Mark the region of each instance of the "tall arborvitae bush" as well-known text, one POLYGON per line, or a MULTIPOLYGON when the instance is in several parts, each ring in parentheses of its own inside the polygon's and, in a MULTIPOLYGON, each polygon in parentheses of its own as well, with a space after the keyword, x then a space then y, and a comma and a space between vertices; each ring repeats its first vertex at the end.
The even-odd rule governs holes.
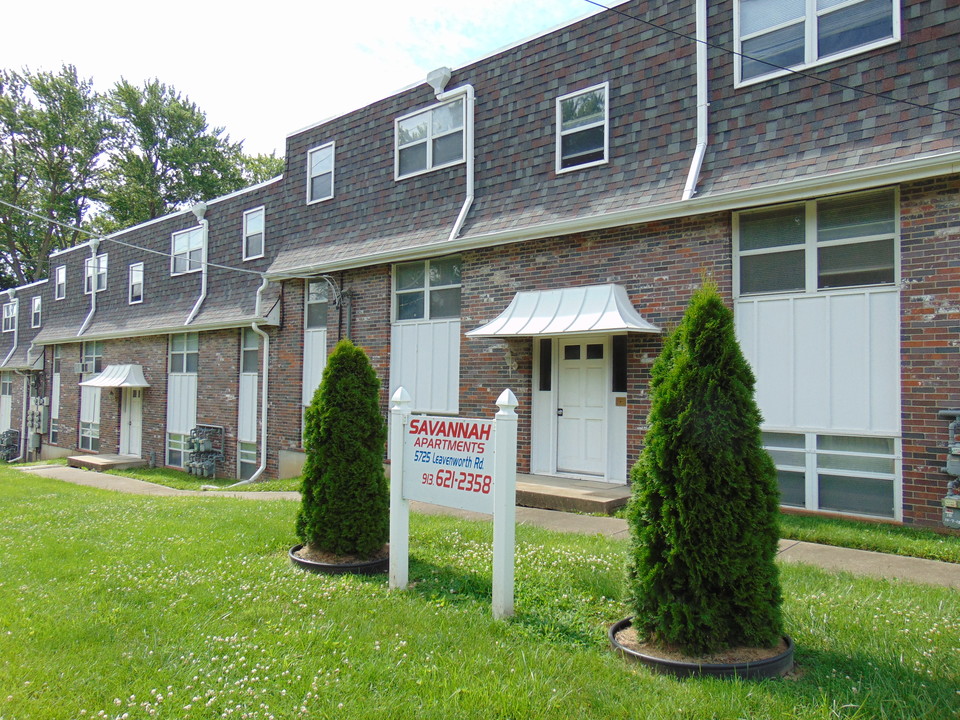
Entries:
POLYGON ((383 464, 387 428, 379 407, 379 381, 364 351, 347 340, 342 340, 335 348, 324 371, 322 381, 305 413, 304 442, 306 453, 302 484, 302 500, 296 523, 297 536, 307 547, 336 555, 368 558, 375 555, 387 541, 389 533, 389 492, 383 464))
POLYGON ((644 449, 631 474, 633 492, 628 511, 632 542, 629 584, 634 613, 633 626, 650 640, 679 646, 689 653, 698 654, 735 646, 772 647, 782 635, 781 590, 775 558, 778 539, 778 492, 774 464, 761 445, 761 416, 754 399, 755 378, 736 341, 732 311, 725 307, 714 285, 696 291, 680 324, 666 341, 662 353, 653 365, 650 385, 651 409, 644 449))

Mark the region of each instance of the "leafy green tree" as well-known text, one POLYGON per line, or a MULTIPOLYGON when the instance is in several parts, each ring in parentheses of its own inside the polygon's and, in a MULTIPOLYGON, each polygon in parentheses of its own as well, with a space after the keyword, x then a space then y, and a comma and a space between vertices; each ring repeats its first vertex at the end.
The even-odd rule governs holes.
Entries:
POLYGON ((172 88, 154 79, 138 87, 125 80, 118 81, 111 94, 111 110, 118 127, 118 142, 107 177, 104 200, 111 224, 119 229, 159 217, 186 205, 230 193, 245 186, 243 157, 240 143, 232 143, 222 127, 209 128, 205 114, 195 104, 172 88))
POLYGON ((28 283, 46 276, 46 261, 50 251, 71 246, 81 239, 80 230, 93 210, 100 193, 104 159, 113 131, 103 96, 93 91, 91 80, 79 78, 75 67, 65 64, 58 73, 0 70, 0 199, 9 204, 0 204, 0 252, 4 264, 0 282, 8 286, 28 283), (41 219, 22 212, 9 205, 28 209, 41 219))
POLYGON ((274 153, 270 154, 245 155, 241 157, 243 176, 247 185, 258 184, 274 178, 282 174, 285 168, 285 157, 277 157, 274 153))
POLYGON ((302 485, 302 500, 296 522, 297 536, 310 548, 340 556, 371 557, 385 545, 389 535, 389 492, 383 466, 383 456, 386 439, 386 425, 380 412, 378 399, 380 383, 364 351, 347 340, 341 340, 329 357, 321 383, 305 413, 304 443, 306 454, 302 485))
POLYGON ((641 635, 698 653, 736 646, 771 647, 782 636, 781 591, 775 557, 777 551, 779 495, 772 461, 761 445, 761 416, 754 399, 755 380, 735 338, 732 312, 726 308, 714 285, 696 291, 679 326, 668 339, 652 369, 650 425, 641 457, 632 470, 633 494, 627 511, 632 540, 629 581, 635 626, 641 635))

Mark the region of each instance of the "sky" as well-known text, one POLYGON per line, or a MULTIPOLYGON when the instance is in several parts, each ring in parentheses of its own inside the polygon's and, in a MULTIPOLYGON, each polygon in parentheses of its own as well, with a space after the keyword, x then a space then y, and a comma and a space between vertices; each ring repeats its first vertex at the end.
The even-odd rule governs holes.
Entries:
POLYGON ((423 81, 429 71, 441 66, 456 68, 502 48, 600 10, 586 0, 388 0, 299 2, 283 0, 250 3, 244 11, 239 3, 173 0, 151 3, 132 1, 21 0, 4 9, 0 68, 57 71, 63 63, 75 65, 81 77, 92 79, 97 90, 108 90, 120 77, 136 84, 155 77, 187 96, 206 113, 210 127, 225 127, 233 141, 244 140, 244 152, 284 155, 286 135, 322 120, 358 108, 412 84, 423 81))

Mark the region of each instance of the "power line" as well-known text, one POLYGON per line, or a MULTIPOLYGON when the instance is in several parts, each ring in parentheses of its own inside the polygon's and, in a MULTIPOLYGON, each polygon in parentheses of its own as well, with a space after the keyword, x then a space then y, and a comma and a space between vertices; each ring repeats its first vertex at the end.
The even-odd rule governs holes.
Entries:
MULTIPOLYGON (((80 232, 103 241, 110 242, 151 254, 159 255, 168 258, 174 258, 173 254, 148 248, 130 243, 108 236, 102 236, 96 233, 48 218, 13 204, 0 200, 0 204, 14 209, 22 213, 35 218, 64 228, 73 232, 80 232)), ((262 276, 262 272, 215 263, 197 261, 198 264, 221 269, 262 276)), ((51 265, 49 258, 38 261, 38 264, 51 265)))
POLYGON ((842 89, 889 101, 904 104, 919 109, 942 113, 960 117, 960 112, 950 110, 898 98, 882 93, 877 93, 824 78, 815 74, 794 69, 754 57, 718 44, 710 42, 630 14, 615 8, 606 6, 596 0, 583 0, 587 3, 658 30, 667 33, 698 43, 710 48, 738 57, 762 63, 775 69, 806 78, 842 89))

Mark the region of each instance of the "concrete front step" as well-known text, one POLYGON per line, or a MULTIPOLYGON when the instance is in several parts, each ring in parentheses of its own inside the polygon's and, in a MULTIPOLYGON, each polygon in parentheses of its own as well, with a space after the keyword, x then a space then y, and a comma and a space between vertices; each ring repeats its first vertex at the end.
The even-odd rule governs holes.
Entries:
POLYGON ((148 461, 137 456, 112 454, 88 455, 71 456, 67 458, 68 466, 98 471, 111 470, 120 470, 148 465, 148 461))
POLYGON ((578 479, 518 474, 516 487, 517 505, 528 507, 569 512, 597 513, 609 515, 626 504, 630 496, 630 487, 625 485, 578 479))

